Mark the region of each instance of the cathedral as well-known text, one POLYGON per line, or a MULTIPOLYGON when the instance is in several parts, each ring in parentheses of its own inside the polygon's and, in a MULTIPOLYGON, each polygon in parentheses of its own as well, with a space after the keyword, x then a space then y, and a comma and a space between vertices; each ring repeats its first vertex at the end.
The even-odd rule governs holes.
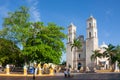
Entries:
MULTIPOLYGON (((85 68, 83 69, 90 68, 94 67, 94 61, 91 61, 91 55, 94 53, 92 52, 99 49, 100 50, 104 49, 103 48, 103 47, 107 47, 107 44, 106 46, 104 42, 103 45, 99 47, 98 44, 98 39, 97 24, 96 19, 92 16, 90 16, 87 20, 86 34, 86 38, 85 40, 83 35, 78 35, 80 36, 76 37, 76 27, 72 22, 68 27, 68 32, 67 36, 68 36, 66 47, 66 66, 69 67, 70 67, 75 70, 79 70, 78 69, 79 66, 85 68), (75 50, 75 46, 71 51, 71 44, 73 44, 74 39, 76 39, 77 38, 78 40, 79 38, 82 44, 82 48, 80 49, 75 50)), ((110 65, 109 64, 109 63, 106 58, 106 61, 105 59, 101 59, 97 58, 97 64, 99 64, 99 61, 107 62, 108 63, 103 65, 110 65)), ((105 67, 107 66, 103 66, 105 67)))

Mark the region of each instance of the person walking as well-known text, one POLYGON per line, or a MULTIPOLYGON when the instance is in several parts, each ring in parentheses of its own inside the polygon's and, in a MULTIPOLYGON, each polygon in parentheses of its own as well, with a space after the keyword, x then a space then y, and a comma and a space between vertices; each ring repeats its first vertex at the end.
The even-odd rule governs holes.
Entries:
POLYGON ((64 74, 65 77, 69 76, 68 75, 67 69, 65 69, 64 74))
POLYGON ((68 68, 67 73, 68 77, 70 77, 70 68, 68 68))

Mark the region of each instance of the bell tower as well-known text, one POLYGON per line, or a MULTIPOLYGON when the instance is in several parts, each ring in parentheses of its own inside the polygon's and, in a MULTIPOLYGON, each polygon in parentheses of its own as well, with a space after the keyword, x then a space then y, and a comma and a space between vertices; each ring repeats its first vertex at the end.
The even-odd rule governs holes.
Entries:
POLYGON ((71 66, 71 68, 73 68, 74 58, 74 54, 75 56, 74 51, 74 47, 71 52, 71 44, 73 44, 73 41, 76 37, 76 27, 72 22, 68 27, 68 34, 67 37, 68 35, 67 44, 66 48, 67 46, 66 51, 66 60, 67 64, 65 65, 68 66, 66 67, 71 66))
POLYGON ((92 16, 90 16, 87 20, 87 30, 86 28, 87 33, 86 31, 87 35, 85 36, 87 36, 86 43, 86 67, 90 68, 94 67, 93 62, 92 60, 91 62, 91 54, 92 56, 93 52, 91 52, 95 50, 98 49, 98 41, 97 28, 97 24, 96 19, 92 16))

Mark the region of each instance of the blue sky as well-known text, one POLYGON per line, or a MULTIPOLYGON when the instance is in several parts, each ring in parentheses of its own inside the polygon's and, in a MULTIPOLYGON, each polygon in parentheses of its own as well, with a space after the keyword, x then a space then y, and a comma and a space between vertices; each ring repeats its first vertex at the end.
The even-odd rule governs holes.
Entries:
MULTIPOLYGON (((73 24, 77 26, 77 36, 81 34, 85 36, 86 39, 86 20, 90 17, 88 16, 92 15, 96 18, 97 22, 98 32, 99 41, 99 45, 101 45, 103 41, 104 42, 107 44, 112 43, 110 44, 116 45, 120 44, 120 7, 120 0, 0 0, 0 29, 2 29, 3 18, 7 16, 7 12, 14 11, 20 7, 21 6, 26 6, 30 8, 30 13, 32 17, 31 18, 32 21, 41 21, 45 23, 46 24, 49 22, 53 22, 57 24, 57 25, 64 26, 65 28, 65 33, 67 33, 67 29, 68 25, 72 22, 73 24)), ((65 54, 63 58, 65 59, 65 54)))

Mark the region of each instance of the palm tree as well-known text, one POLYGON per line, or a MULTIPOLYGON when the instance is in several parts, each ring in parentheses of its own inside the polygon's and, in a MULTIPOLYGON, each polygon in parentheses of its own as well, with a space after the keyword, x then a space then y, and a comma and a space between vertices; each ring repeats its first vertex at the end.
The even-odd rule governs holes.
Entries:
MULTIPOLYGON (((71 52, 73 48, 75 48, 75 52, 76 58, 77 60, 77 54, 76 53, 77 49, 81 49, 82 45, 81 40, 79 39, 74 39, 72 44, 70 44, 71 46, 71 52)), ((74 60, 75 60, 75 59, 74 58, 74 60)))
POLYGON ((114 63, 115 63, 117 59, 116 55, 116 51, 115 46, 114 46, 111 44, 109 44, 107 49, 106 47, 105 50, 103 53, 103 54, 106 58, 107 56, 110 62, 110 64, 112 68, 113 71, 114 67, 114 63))
MULTIPOLYGON (((120 65, 120 45, 118 45, 116 46, 116 53, 118 53, 116 54, 117 60, 119 62, 119 65, 120 65)), ((120 67, 120 66, 119 66, 120 67)))
POLYGON ((91 55, 91 61, 95 61, 95 65, 96 63, 97 59, 96 61, 97 57, 101 58, 102 57, 102 53, 101 55, 100 50, 95 50, 91 52, 95 53, 91 55))
POLYGON ((82 45, 81 41, 79 40, 81 39, 74 39, 72 44, 70 44, 71 46, 71 52, 74 47, 76 51, 76 49, 81 49, 82 45))
POLYGON ((95 53, 91 55, 91 60, 96 60, 97 57, 101 58, 102 57, 102 53, 101 55, 100 50, 95 50, 91 52, 95 53))

